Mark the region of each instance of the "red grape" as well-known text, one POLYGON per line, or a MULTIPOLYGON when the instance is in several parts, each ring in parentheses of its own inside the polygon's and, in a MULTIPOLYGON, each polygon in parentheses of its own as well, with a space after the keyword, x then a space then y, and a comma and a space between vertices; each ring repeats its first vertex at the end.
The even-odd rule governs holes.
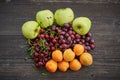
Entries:
POLYGON ((54 44, 57 42, 56 39, 53 39, 52 42, 54 44))
POLYGON ((90 32, 86 35, 89 37, 93 36, 92 35, 90 32))
POLYGON ((40 40, 38 39, 37 37, 35 40, 36 42, 40 40))
POLYGON ((74 40, 73 43, 76 44, 76 40, 74 40))
POLYGON ((72 35, 72 31, 71 30, 67 32, 69 33, 67 34, 72 35))
POLYGON ((72 30, 72 27, 70 27, 70 30, 72 30))
POLYGON ((72 40, 70 36, 68 36, 67 40, 70 42, 72 40))
POLYGON ((65 37, 62 35, 60 35, 60 39, 63 39, 65 37))
POLYGON ((39 58, 43 58, 44 56, 44 54, 42 53, 38 55, 41 57, 39 58))
POLYGON ((38 62, 38 66, 40 67, 44 65, 43 62, 38 62))
POLYGON ((55 49, 55 47, 53 46, 51 46, 51 51, 54 51, 55 49))
POLYGON ((92 39, 91 38, 90 43, 94 43, 94 39, 92 39))
POLYGON ((50 41, 50 46, 54 46, 55 45, 51 42, 50 41))
POLYGON ((67 23, 66 23, 63 25, 65 28, 69 28, 71 26, 67 23))
POLYGON ((76 37, 72 34, 71 37, 73 39, 76 37))
POLYGON ((80 40, 82 41, 80 42, 85 43, 85 40, 83 39, 80 40))
POLYGON ((59 29, 56 31, 59 33, 61 33, 61 30, 59 29))
POLYGON ((48 42, 45 42, 45 45, 48 46, 48 42))
POLYGON ((88 51, 92 49, 91 48, 90 46, 87 46, 87 49, 88 51))
POLYGON ((62 31, 59 33, 64 35, 65 33, 66 32, 62 31))
POLYGON ((53 32, 54 31, 56 30, 56 26, 54 24, 52 27, 53 32))
POLYGON ((79 43, 80 44, 82 44, 81 40, 79 43))
POLYGON ((45 37, 44 34, 40 34, 39 38, 42 39, 45 37))
POLYGON ((42 34, 46 31, 44 29, 40 29, 40 34, 42 34))
POLYGON ((86 37, 85 39, 87 42, 90 41, 90 37, 86 37))
POLYGON ((63 44, 62 47, 62 49, 66 49, 68 47, 67 44, 63 44))
POLYGON ((62 29, 66 32, 69 31, 65 28, 62 29))
POLYGON ((46 39, 49 39, 49 35, 47 33, 45 36, 46 39))
POLYGON ((39 48, 37 47, 35 47, 35 51, 38 52, 39 52, 39 48))
POLYGON ((85 45, 88 46, 89 44, 90 43, 86 42, 85 45))
POLYGON ((94 46, 96 45, 92 44, 90 45, 91 49, 94 49, 96 47, 94 46))
POLYGON ((63 38, 63 40, 61 40, 61 43, 64 44, 66 42, 63 38))
POLYGON ((34 54, 34 57, 38 57, 39 55, 36 51, 34 54))
POLYGON ((77 41, 79 44, 80 40, 81 39, 76 39, 76 43, 77 41))
POLYGON ((67 37, 69 37, 69 34, 67 33, 64 35, 67 37))
POLYGON ((78 34, 75 35, 76 39, 80 39, 80 35, 78 34))
POLYGON ((52 35, 49 36, 51 40, 52 39, 55 37, 52 35))
POLYGON ((77 34, 73 31, 73 33, 72 31, 73 35, 77 34))
POLYGON ((48 60, 48 58, 44 58, 44 61, 47 62, 48 60))

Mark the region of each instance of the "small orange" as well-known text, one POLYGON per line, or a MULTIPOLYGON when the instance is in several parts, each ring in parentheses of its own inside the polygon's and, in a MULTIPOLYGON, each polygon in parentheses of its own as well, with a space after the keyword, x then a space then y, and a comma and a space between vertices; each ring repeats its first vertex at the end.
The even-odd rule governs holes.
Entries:
POLYGON ((70 49, 66 49, 63 54, 63 57, 65 61, 72 61, 75 57, 75 53, 70 49))
POLYGON ((48 71, 51 72, 56 72, 57 68, 57 62, 55 62, 55 61, 51 59, 51 60, 48 61, 45 66, 48 71))
POLYGON ((81 63, 76 59, 75 59, 71 61, 70 64, 70 69, 74 71, 78 71, 81 67, 81 63))
POLYGON ((85 66, 89 66, 93 63, 93 59, 91 54, 86 52, 87 53, 83 53, 80 57, 79 59, 80 59, 81 64, 85 66))
POLYGON ((63 60, 64 61, 58 62, 58 66, 59 70, 64 72, 67 71, 68 67, 69 69, 69 63, 68 62, 63 60))
POLYGON ((63 58, 62 53, 60 50, 56 50, 52 52, 52 59, 55 61, 62 61, 63 58))
POLYGON ((74 51, 76 56, 77 56, 81 55, 84 51, 84 46, 79 44, 75 44, 75 47, 74 45, 73 51, 74 51))

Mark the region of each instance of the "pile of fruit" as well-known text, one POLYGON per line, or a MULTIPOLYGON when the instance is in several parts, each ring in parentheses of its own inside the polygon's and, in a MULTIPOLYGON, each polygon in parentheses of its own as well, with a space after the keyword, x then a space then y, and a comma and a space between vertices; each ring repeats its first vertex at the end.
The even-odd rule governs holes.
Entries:
POLYGON ((23 36, 27 38, 27 44, 29 45, 28 49, 28 53, 32 58, 34 61, 37 68, 44 67, 50 72, 54 72, 58 69, 61 71, 65 72, 69 68, 74 71, 76 71, 80 69, 82 65, 87 66, 91 65, 93 63, 93 59, 91 53, 90 55, 89 51, 94 49, 94 39, 92 38, 92 34, 90 33, 91 23, 90 19, 86 17, 79 17, 74 19, 74 13, 72 9, 71 8, 67 8, 63 9, 59 9, 55 11, 55 14, 53 14, 53 12, 49 10, 42 10, 36 13, 36 21, 28 21, 23 24, 22 29, 23 36))

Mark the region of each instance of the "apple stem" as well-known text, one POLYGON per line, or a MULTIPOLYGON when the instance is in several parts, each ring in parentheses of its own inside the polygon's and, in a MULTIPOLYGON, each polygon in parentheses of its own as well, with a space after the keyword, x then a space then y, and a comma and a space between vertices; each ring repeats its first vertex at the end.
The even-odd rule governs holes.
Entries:
POLYGON ((80 26, 76 27, 79 29, 82 27, 80 26))

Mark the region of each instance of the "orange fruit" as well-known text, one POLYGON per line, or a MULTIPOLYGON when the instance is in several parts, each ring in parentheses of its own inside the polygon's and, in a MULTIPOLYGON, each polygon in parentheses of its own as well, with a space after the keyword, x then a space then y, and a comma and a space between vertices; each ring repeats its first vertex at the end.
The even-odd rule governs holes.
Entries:
POLYGON ((57 68, 57 62, 55 62, 55 61, 51 59, 51 60, 48 61, 45 66, 48 71, 51 72, 56 72, 57 68))
POLYGON ((82 65, 87 66, 91 65, 93 63, 93 59, 91 54, 86 52, 87 53, 83 53, 80 57, 80 61, 82 65))
POLYGON ((80 70, 81 66, 81 63, 76 59, 75 59, 71 61, 69 67, 70 65, 70 69, 74 71, 76 71, 80 70))
POLYGON ((58 66, 59 70, 64 72, 67 71, 68 67, 69 69, 69 63, 68 62, 63 60, 64 61, 58 62, 58 66))
POLYGON ((52 59, 55 61, 62 61, 63 58, 62 53, 60 50, 56 50, 52 52, 52 59))
POLYGON ((63 57, 65 61, 72 61, 75 57, 75 53, 70 49, 66 49, 63 54, 63 57))
POLYGON ((79 44, 75 44, 75 47, 74 45, 73 50, 76 56, 77 56, 81 55, 84 51, 84 46, 79 44))

